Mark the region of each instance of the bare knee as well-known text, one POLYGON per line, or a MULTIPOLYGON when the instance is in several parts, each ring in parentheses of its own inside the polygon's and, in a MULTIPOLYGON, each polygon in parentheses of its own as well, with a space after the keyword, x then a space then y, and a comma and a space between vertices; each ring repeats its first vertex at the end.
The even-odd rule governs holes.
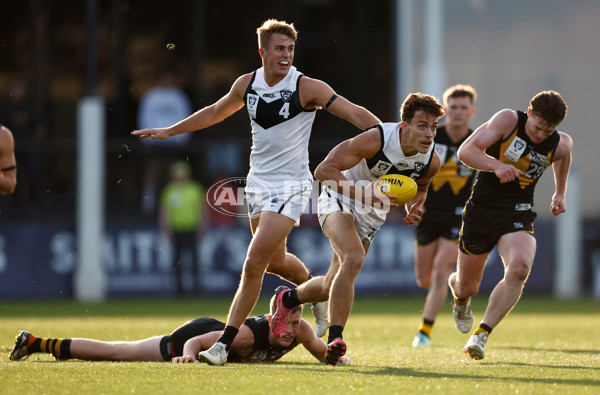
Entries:
POLYGON ((247 257, 244 263, 242 275, 243 277, 248 278, 263 277, 266 270, 267 263, 257 259, 251 257, 247 257))
POLYGON ((419 273, 416 277, 416 282, 418 287, 425 289, 431 286, 431 276, 427 276, 423 273, 419 273))
POLYGON ((509 266, 505 274, 505 279, 508 281, 514 281, 524 283, 527 279, 530 273, 531 267, 531 263, 521 259, 509 266))
POLYGON ((468 281, 468 282, 463 279, 459 279, 455 272, 451 277, 449 282, 454 290, 454 296, 461 298, 467 298, 473 296, 477 294, 479 290, 479 283, 475 281, 468 281), (453 277, 454 281, 451 281, 453 277))
POLYGON ((361 250, 356 250, 358 251, 353 251, 349 253, 343 258, 342 262, 342 266, 341 270, 347 273, 355 278, 358 275, 362 268, 365 257, 365 253, 361 250))

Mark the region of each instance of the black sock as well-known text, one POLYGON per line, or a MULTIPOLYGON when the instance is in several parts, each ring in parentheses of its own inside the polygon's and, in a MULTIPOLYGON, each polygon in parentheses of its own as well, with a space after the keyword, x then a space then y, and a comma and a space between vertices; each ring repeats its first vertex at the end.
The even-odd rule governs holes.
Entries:
POLYGON ((297 289, 293 289, 285 293, 282 298, 283 304, 286 308, 291 309, 295 307, 300 305, 301 303, 298 298, 297 293, 297 289))
POLYGON ((226 349, 228 352, 230 348, 233 341, 238 333, 238 329, 232 326, 226 326, 223 333, 219 339, 218 338, 218 342, 220 342, 226 345, 226 349))
POLYGON ((491 328, 487 325, 483 323, 482 323, 478 326, 487 332, 489 336, 490 333, 491 335, 492 329, 493 328, 491 328))
POLYGON ((27 347, 27 352, 30 353, 34 353, 41 352, 41 338, 36 338, 32 344, 27 347))
POLYGON ((49 338, 37 338, 27 349, 28 353, 42 352, 49 353, 53 354, 56 358, 61 359, 71 359, 70 349, 71 339, 49 338))
POLYGON ((343 340, 343 326, 335 325, 337 326, 330 326, 329 329, 328 339, 328 343, 330 343, 337 338, 342 338, 343 340))

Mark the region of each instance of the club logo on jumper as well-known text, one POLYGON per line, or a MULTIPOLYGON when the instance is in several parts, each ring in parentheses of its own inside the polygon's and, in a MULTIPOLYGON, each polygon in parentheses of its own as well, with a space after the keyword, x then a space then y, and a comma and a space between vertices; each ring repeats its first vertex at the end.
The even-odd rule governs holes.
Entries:
POLYGON ((259 100, 259 96, 258 96, 254 94, 248 94, 247 97, 247 108, 250 118, 256 118, 257 108, 259 100))
POLYGON ((414 168, 416 173, 421 174, 425 167, 425 164, 422 162, 418 161, 414 163, 414 168))
POLYGON ((515 210, 518 211, 526 211, 531 209, 532 208, 532 204, 530 203, 518 203, 517 205, 516 203, 515 210))
POLYGON ((518 137, 515 138, 510 145, 506 150, 504 154, 506 158, 513 162, 517 162, 525 150, 526 149, 526 145, 525 141, 518 137))
POLYGON ((282 99, 286 102, 288 102, 290 99, 292 95, 292 92, 289 90, 281 90, 280 92, 282 99))
POLYGON ((549 160, 548 156, 538 153, 534 151, 530 151, 529 153, 529 157, 532 162, 535 162, 543 165, 547 165, 549 161, 549 160))

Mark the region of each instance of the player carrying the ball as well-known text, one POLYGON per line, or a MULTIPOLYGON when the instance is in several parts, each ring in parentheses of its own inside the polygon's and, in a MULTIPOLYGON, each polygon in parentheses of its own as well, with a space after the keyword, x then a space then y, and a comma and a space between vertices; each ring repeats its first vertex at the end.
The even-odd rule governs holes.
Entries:
POLYGON ((329 330, 326 363, 333 365, 346 353, 346 345, 342 334, 350 313, 354 298, 354 282, 361 269, 370 245, 376 233, 383 224, 390 209, 397 205, 374 191, 374 181, 387 174, 398 174, 410 177, 416 181, 418 188, 416 196, 404 206, 408 213, 404 220, 407 225, 418 224, 422 219, 423 207, 430 181, 440 168, 440 159, 433 146, 439 118, 443 116, 443 108, 435 97, 419 93, 413 93, 406 98, 400 110, 401 123, 381 123, 369 130, 336 146, 315 170, 315 177, 324 184, 318 203, 318 214, 320 223, 334 250, 332 262, 326 275, 314 278, 292 290, 282 287, 276 289, 277 305, 277 314, 288 315, 292 308, 302 303, 329 300, 329 330))
POLYGON ((556 216, 566 211, 566 199, 567 181, 571 162, 573 141, 570 136, 555 129, 567 114, 567 105, 559 93, 552 91, 544 91, 531 98, 527 112, 503 109, 476 130, 459 148, 458 157, 465 164, 479 171, 471 195, 465 207, 459 241, 460 250, 456 272, 449 276, 449 285, 455 300, 453 312, 457 326, 462 333, 469 333, 473 320, 470 298, 477 294, 489 253, 496 245, 504 266, 504 276, 491 293, 482 321, 467 342, 463 350, 473 359, 483 359, 485 345, 491 332, 518 302, 532 267, 536 250, 536 242, 533 225, 536 214, 532 209, 534 201, 534 189, 539 178, 548 167, 553 166, 555 189, 550 206, 551 213, 556 216))

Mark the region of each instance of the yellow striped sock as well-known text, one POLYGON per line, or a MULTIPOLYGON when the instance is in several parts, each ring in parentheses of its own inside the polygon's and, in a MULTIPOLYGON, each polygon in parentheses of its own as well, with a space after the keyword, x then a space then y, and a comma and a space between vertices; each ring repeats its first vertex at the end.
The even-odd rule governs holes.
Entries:
POLYGON ((46 338, 41 338, 40 349, 43 353, 44 352, 48 353, 47 347, 48 339, 46 338))
POLYGON ((473 335, 478 335, 478 334, 483 332, 486 336, 486 337, 489 336, 489 332, 483 328, 479 327, 474 331, 473 335))
POLYGON ((432 329, 432 324, 427 324, 423 322, 421 322, 418 329, 419 331, 424 333, 425 334, 429 337, 432 329))
POLYGON ((470 298, 461 299, 455 298, 455 302, 460 305, 464 305, 468 303, 470 299, 470 298))

